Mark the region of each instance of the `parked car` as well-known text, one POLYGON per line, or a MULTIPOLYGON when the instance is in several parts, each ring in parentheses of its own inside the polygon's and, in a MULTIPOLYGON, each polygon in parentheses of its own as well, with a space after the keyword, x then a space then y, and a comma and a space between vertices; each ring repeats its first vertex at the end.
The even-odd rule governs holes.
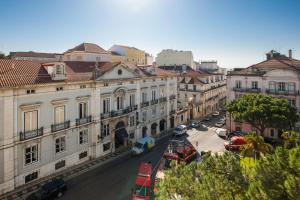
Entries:
POLYGON ((221 114, 217 111, 216 111, 211 115, 215 116, 219 116, 221 114))
POLYGON ((192 122, 190 126, 192 128, 199 128, 201 126, 201 122, 199 121, 195 121, 197 122, 192 122))
POLYGON ((221 128, 224 124, 224 123, 220 121, 216 123, 215 122, 215 127, 217 127, 221 128))
POLYGON ((173 130, 175 131, 173 131, 175 136, 181 136, 187 133, 187 126, 183 125, 179 125, 173 130))
POLYGON ((145 153, 149 151, 153 148, 154 148, 155 144, 155 139, 153 137, 147 136, 149 137, 145 137, 138 140, 132 148, 131 150, 133 155, 137 155, 145 153))
POLYGON ((210 121, 211 118, 210 117, 206 117, 205 119, 204 117, 204 121, 210 121))
POLYGON ((225 129, 219 128, 215 130, 217 131, 216 132, 218 136, 222 137, 226 137, 227 135, 227 130, 225 129))
POLYGON ((37 191, 33 193, 26 198, 26 200, 44 200, 53 199, 56 197, 61 197, 67 189, 67 188, 66 184, 64 180, 60 178, 56 179, 55 179, 45 184, 37 191))
POLYGON ((224 144, 226 150, 232 150, 239 151, 241 146, 247 143, 244 137, 239 136, 236 136, 232 137, 228 142, 227 140, 224 144))
POLYGON ((244 136, 247 134, 241 131, 233 131, 229 133, 228 136, 230 138, 234 136, 244 136))

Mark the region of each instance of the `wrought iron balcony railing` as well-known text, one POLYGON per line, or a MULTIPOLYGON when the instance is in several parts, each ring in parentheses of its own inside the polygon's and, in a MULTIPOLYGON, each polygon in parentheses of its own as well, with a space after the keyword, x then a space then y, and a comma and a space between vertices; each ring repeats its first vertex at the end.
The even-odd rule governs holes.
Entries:
POLYGON ((22 141, 34 138, 40 136, 44 135, 43 134, 43 127, 41 127, 41 128, 33 130, 28 131, 20 132, 20 141, 22 141))
POLYGON ((53 124, 51 126, 51 132, 54 132, 66 129, 70 127, 70 120, 64 122, 63 123, 53 124))
POLYGON ((80 118, 76 119, 76 126, 77 126, 89 123, 91 122, 92 116, 91 115, 83 118, 80 118))

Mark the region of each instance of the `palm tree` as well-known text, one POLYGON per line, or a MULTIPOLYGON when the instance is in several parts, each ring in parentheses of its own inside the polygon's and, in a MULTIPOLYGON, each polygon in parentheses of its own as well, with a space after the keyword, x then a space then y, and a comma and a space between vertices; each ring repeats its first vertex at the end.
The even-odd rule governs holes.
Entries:
POLYGON ((242 149, 241 153, 243 156, 254 157, 254 159, 259 159, 261 155, 261 154, 265 154, 272 153, 274 149, 273 149, 272 145, 269 144, 264 142, 264 138, 261 136, 260 136, 255 132, 251 132, 245 136, 245 138, 247 142, 244 146, 243 144, 241 149, 242 149))
POLYGON ((300 137, 299 133, 298 133, 294 131, 288 131, 284 132, 281 136, 284 142, 284 147, 288 149, 293 148, 299 145, 297 144, 299 143, 297 143, 300 138, 300 137))

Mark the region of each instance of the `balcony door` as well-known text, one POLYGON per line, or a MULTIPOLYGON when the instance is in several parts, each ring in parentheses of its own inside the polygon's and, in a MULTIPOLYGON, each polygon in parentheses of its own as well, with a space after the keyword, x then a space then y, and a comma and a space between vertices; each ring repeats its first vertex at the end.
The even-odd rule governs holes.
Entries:
POLYGON ((27 131, 36 130, 38 127, 38 112, 37 110, 33 110, 33 111, 24 112, 24 129, 25 133, 27 131))

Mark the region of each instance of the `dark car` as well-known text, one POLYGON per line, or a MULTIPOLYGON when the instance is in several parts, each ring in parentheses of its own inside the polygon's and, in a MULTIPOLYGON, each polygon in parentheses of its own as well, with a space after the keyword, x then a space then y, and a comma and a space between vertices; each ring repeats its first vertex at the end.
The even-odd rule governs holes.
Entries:
POLYGON ((201 126, 201 122, 197 121, 198 122, 192 122, 190 126, 192 128, 199 128, 201 126))
POLYGON ((229 133, 228 136, 230 138, 234 136, 244 136, 247 134, 241 131, 233 131, 229 133))
POLYGON ((26 200, 48 200, 53 199, 56 197, 61 197, 63 194, 67 189, 67 187, 65 181, 62 179, 55 179, 45 184, 37 191, 33 193, 26 198, 26 200))

